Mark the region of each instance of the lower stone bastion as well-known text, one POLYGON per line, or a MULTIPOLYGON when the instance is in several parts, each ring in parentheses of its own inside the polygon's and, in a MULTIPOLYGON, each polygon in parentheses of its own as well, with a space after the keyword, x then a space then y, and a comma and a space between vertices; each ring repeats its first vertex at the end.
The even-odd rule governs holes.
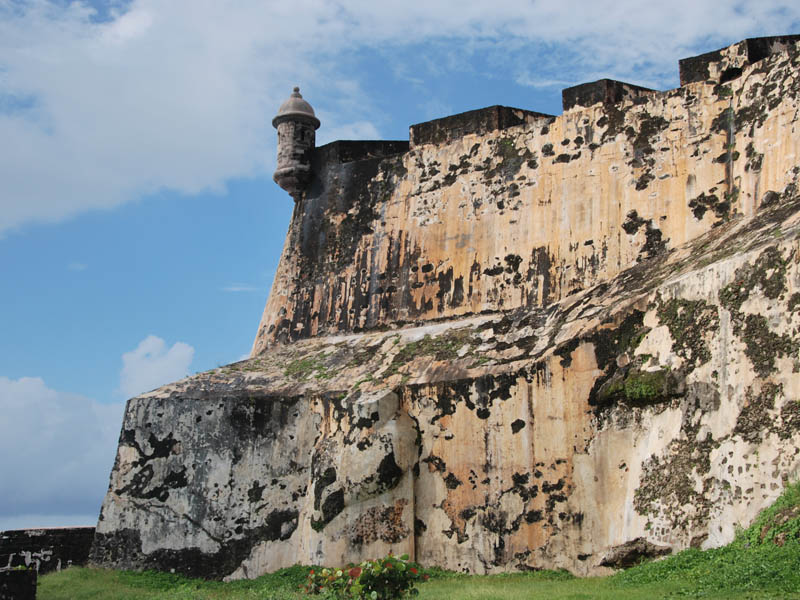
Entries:
POLYGON ((800 53, 796 36, 751 40, 681 62, 681 88, 661 92, 606 80, 566 89, 561 117, 498 106, 412 126, 408 142, 337 142, 307 151, 311 174, 304 190, 292 179, 295 207, 283 254, 250 358, 178 381, 128 401, 115 464, 90 553, 94 565, 169 570, 202 577, 239 579, 297 564, 341 564, 387 553, 408 554, 422 564, 477 573, 560 567, 582 575, 606 572, 639 556, 656 556, 693 546, 707 548, 725 544, 800 475, 800 53))

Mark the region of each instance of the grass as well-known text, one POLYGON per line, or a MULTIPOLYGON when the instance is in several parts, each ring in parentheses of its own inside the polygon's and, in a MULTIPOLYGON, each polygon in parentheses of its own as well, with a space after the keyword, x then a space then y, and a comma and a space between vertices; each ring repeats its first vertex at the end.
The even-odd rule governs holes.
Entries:
MULTIPOLYGON (((700 598, 712 600, 800 599, 800 483, 789 486, 780 498, 727 546, 705 551, 690 549, 662 560, 643 564, 608 577, 577 578, 565 571, 544 571, 486 576, 475 576, 430 569, 431 580, 419 586, 419 600, 595 600, 647 600, 661 598, 700 598)), ((311 567, 294 566, 256 579, 227 583, 190 579, 166 573, 117 571, 83 568, 73 568, 40 577, 37 600, 86 600, 90 599, 129 600, 137 599, 180 600, 231 599, 291 600, 305 597, 297 590, 311 567)))
POLYGON ((251 580, 246 580, 227 583, 188 578, 168 573, 120 571, 75 567, 40 577, 36 600, 82 600, 94 599, 101 600, 242 600, 246 599, 273 600, 292 600, 305 597, 298 591, 300 584, 304 582, 309 568, 296 566, 251 580))
MULTIPOLYGON (((697 583, 702 581, 703 570, 694 565, 692 577, 684 581, 674 571, 662 579, 627 581, 616 576, 601 578, 575 578, 548 571, 484 576, 459 575, 435 576, 419 587, 419 600, 648 600, 660 598, 703 598, 711 600, 779 599, 800 598, 800 592, 788 589, 789 585, 746 586, 738 588, 739 581, 725 584, 717 589, 697 583)), ((123 600, 207 600, 242 600, 246 599, 289 600, 308 598, 298 591, 299 582, 303 581, 307 568, 294 567, 253 580, 227 583, 201 581, 150 572, 141 573, 75 568, 41 577, 37 600, 82 600, 86 599, 123 600)), ((715 582, 725 578, 713 577, 715 582)))
POLYGON ((328 372, 327 366, 325 365, 324 360, 327 356, 325 352, 316 355, 295 360, 289 363, 284 369, 284 375, 302 380, 307 380, 313 373, 315 379, 328 379, 332 377, 332 374, 328 372))

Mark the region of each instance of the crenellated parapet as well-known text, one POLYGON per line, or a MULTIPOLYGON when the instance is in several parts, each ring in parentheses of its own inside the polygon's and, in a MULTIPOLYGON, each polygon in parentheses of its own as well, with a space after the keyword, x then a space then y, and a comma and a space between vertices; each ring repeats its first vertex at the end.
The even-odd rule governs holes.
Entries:
POLYGON ((603 79, 578 85, 562 90, 562 105, 565 112, 575 109, 580 110, 598 103, 611 104, 619 104, 625 101, 644 102, 647 98, 659 92, 655 90, 619 81, 607 79, 603 79))
POLYGON ((538 120, 552 118, 552 115, 525 110, 517 108, 495 105, 413 125, 409 129, 409 139, 411 148, 428 144, 447 144, 468 135, 484 135, 492 132, 532 123, 538 120))
POLYGON ((786 35, 781 36, 749 38, 727 47, 700 55, 679 60, 680 82, 682 86, 696 82, 725 83, 740 76, 744 68, 760 61, 769 56, 786 50, 800 40, 800 35, 786 35))

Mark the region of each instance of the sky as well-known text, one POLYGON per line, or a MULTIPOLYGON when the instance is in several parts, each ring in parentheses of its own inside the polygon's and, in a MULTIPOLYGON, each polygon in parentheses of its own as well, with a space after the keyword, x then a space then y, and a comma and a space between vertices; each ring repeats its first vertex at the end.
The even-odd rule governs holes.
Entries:
POLYGON ((658 89, 678 87, 677 59, 723 47, 747 37, 800 33, 800 3, 789 1, 674 0, 666 4, 625 0, 462 0, 456 1, 286 0, 0 0, 0 457, 0 529, 95 524, 114 458, 126 399, 182 377, 242 359, 249 353, 280 255, 294 204, 271 180, 277 145, 271 118, 296 84, 322 121, 317 144, 343 139, 407 139, 410 124, 495 104, 560 115, 562 88, 607 77, 658 89))

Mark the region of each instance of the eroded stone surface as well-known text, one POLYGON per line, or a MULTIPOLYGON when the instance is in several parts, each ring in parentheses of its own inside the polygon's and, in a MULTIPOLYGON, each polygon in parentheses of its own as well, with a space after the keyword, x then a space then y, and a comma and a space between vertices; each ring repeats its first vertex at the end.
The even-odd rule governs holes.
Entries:
POLYGON ((408 553, 421 563, 480 573, 535 568, 566 568, 579 574, 602 573, 636 553, 723 545, 800 474, 800 198, 798 194, 797 47, 753 64, 726 87, 700 83, 653 95, 637 105, 603 105, 445 142, 417 145, 408 153, 318 164, 311 192, 299 203, 252 358, 182 380, 129 401, 115 466, 97 530, 92 559, 98 564, 175 570, 210 577, 249 577, 296 563, 344 563, 391 552, 408 553))
POLYGON ((343 163, 318 161, 310 187, 295 211, 284 252, 254 345, 254 357, 271 343, 480 314, 547 305, 613 277, 636 262, 681 245, 736 215, 752 218, 760 204, 781 194, 795 179, 800 137, 796 134, 798 107, 798 50, 795 45, 745 68, 742 75, 724 84, 700 82, 616 104, 600 103, 556 117, 520 111, 516 121, 488 126, 499 106, 472 112, 472 121, 442 119, 427 143, 414 145, 406 154, 343 163))
POLYGON ((640 538, 658 547, 714 546, 731 540, 737 524, 746 523, 779 494, 786 480, 798 477, 800 437, 797 387, 800 275, 799 198, 749 219, 734 220, 679 250, 644 262, 611 281, 548 307, 368 334, 316 338, 274 348, 262 356, 192 377, 129 401, 119 451, 94 550, 94 562, 130 567, 168 567, 203 576, 249 576, 296 563, 342 562, 391 551, 408 552, 424 563, 485 573, 517 568, 563 567, 581 573, 598 572, 611 549, 640 538), (766 340, 778 340, 772 363, 756 351, 766 340), (758 317, 763 327, 747 328, 748 317, 758 317))

